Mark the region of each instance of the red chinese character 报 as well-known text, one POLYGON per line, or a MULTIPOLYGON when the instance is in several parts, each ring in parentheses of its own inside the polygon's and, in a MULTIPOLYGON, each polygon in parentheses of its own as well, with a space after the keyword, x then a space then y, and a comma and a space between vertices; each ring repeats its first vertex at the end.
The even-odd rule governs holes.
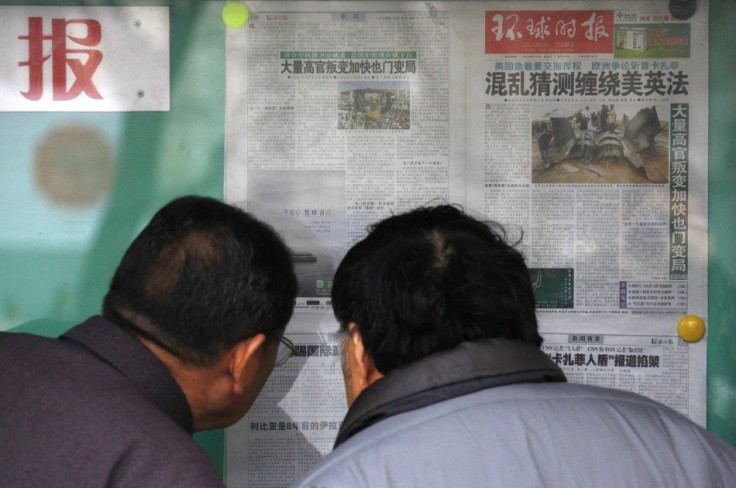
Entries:
POLYGON ((103 99, 91 79, 103 58, 102 52, 94 49, 71 49, 67 47, 67 41, 86 47, 96 46, 101 42, 102 30, 99 21, 92 19, 52 19, 50 35, 43 33, 43 18, 31 16, 28 20, 28 34, 17 38, 28 41, 28 60, 17 63, 21 67, 28 66, 29 80, 28 90, 20 93, 29 100, 39 100, 43 94, 43 65, 50 57, 52 62, 52 75, 53 99, 63 101, 74 99, 83 92, 89 97, 95 99, 103 99), (67 27, 71 24, 83 24, 86 28, 86 36, 82 37, 67 34, 67 27), (44 41, 50 41, 50 54, 44 55, 44 41), (67 86, 68 68, 74 76, 71 86, 67 86))

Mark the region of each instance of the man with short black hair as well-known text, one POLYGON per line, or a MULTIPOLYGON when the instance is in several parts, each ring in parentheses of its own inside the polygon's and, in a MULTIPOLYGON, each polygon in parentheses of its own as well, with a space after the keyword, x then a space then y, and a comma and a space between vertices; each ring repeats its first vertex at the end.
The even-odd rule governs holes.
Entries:
POLYGON ((273 229, 241 210, 210 198, 190 196, 176 199, 161 209, 131 244, 116 271, 104 301, 103 315, 93 317, 54 340, 26 334, 0 333, 0 477, 2 486, 221 487, 223 483, 202 449, 190 438, 193 431, 231 426, 249 410, 275 365, 284 330, 291 317, 297 288, 290 252, 273 229))
POLYGON ((477 220, 452 206, 425 207, 381 221, 348 252, 335 274, 332 292, 333 308, 343 336, 343 370, 349 410, 338 433, 334 451, 293 484, 291 488, 384 487, 589 487, 593 486, 726 487, 736 481, 736 449, 665 406, 633 393, 567 383, 563 372, 541 351, 531 278, 521 253, 507 243, 502 227, 477 220))

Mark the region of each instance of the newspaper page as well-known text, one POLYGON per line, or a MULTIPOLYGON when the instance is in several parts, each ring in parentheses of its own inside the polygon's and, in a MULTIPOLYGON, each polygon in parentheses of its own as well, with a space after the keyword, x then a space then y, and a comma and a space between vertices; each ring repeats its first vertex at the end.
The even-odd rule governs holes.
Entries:
POLYGON ((225 432, 227 486, 283 487, 329 451, 346 409, 340 371, 337 327, 329 306, 332 276, 345 251, 364 235, 371 222, 422 205, 448 202, 462 205, 470 214, 503 224, 526 256, 535 290, 544 350, 566 373, 570 381, 627 389, 653 398, 705 424, 705 340, 688 344, 677 336, 677 321, 687 313, 706 318, 707 208, 707 2, 699 2, 696 14, 687 20, 674 19, 663 2, 570 1, 559 2, 248 2, 250 21, 244 29, 228 31, 227 84, 226 199, 274 225, 293 250, 300 285, 296 311, 286 333, 305 353, 276 370, 247 418, 225 432))

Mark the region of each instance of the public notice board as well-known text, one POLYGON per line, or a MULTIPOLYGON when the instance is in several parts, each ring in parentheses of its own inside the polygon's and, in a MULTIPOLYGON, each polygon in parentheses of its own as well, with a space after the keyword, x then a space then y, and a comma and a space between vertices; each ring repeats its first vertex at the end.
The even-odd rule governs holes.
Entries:
POLYGON ((339 338, 329 299, 333 273, 346 250, 365 235, 371 222, 423 205, 450 203, 462 205, 471 215, 501 223, 526 256, 535 290, 544 351, 565 371, 569 380, 635 391, 660 401, 704 425, 706 342, 685 343, 677 334, 678 319, 689 313, 706 319, 707 212, 708 2, 700 0, 692 18, 675 19, 664 1, 489 2, 248 2, 250 21, 241 29, 228 29, 227 62, 226 199, 274 225, 293 250, 299 281, 299 299, 286 333, 300 354, 275 371, 249 415, 225 433, 227 486, 283 487, 329 452, 346 410, 340 366, 339 338))

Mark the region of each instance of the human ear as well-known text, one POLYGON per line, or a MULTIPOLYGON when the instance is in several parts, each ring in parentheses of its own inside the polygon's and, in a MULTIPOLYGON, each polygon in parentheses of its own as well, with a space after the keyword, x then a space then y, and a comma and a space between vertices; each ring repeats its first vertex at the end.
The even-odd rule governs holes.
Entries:
POLYGON ((383 377, 383 374, 379 372, 372 357, 366 350, 360 332, 355 323, 350 323, 348 327, 350 346, 348 352, 352 357, 349 358, 350 362, 350 367, 354 369, 351 380, 355 382, 354 386, 361 391, 377 380, 383 377))
POLYGON ((260 354, 265 349, 266 337, 264 333, 260 333, 242 340, 235 344, 230 352, 230 360, 228 369, 228 373, 232 382, 232 392, 237 395, 243 392, 248 383, 246 380, 253 374, 256 369, 263 367, 260 363, 260 354))

